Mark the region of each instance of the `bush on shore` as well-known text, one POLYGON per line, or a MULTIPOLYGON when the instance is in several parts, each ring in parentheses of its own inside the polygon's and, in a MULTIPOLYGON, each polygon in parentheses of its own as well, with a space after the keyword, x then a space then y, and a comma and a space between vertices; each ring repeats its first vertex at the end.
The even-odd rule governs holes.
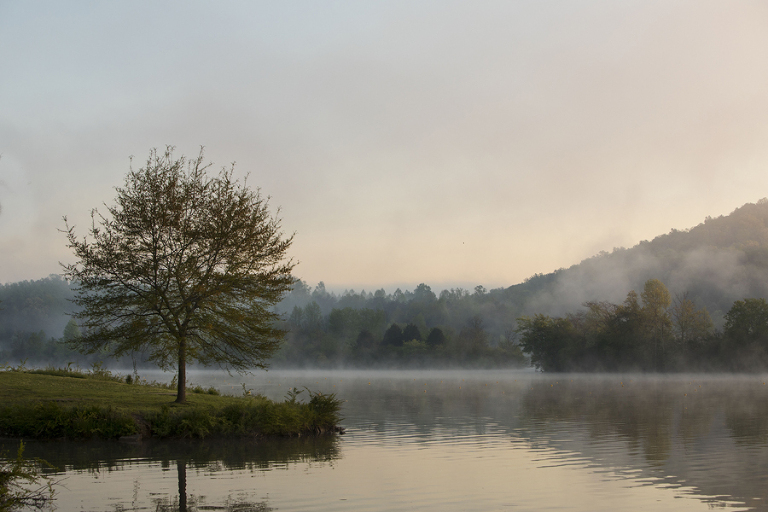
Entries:
POLYGON ((111 406, 63 406, 55 402, 44 402, 31 405, 14 405, 0 408, 0 436, 45 439, 73 439, 102 438, 111 439, 138 434, 146 437, 169 438, 199 438, 225 436, 291 436, 336 432, 341 401, 333 395, 318 394, 313 395, 309 403, 275 402, 263 397, 245 398, 219 409, 210 409, 192 406, 173 410, 167 404, 158 412, 131 415, 114 410, 111 406))
POLYGON ((303 434, 317 434, 337 431, 341 401, 332 394, 328 395, 317 393, 311 395, 310 403, 301 403, 293 401, 275 402, 259 395, 226 406, 220 410, 210 411, 198 409, 187 409, 171 410, 170 406, 164 406, 160 412, 151 414, 144 418, 153 437, 196 438, 203 438, 210 435, 221 436, 299 436, 303 434))

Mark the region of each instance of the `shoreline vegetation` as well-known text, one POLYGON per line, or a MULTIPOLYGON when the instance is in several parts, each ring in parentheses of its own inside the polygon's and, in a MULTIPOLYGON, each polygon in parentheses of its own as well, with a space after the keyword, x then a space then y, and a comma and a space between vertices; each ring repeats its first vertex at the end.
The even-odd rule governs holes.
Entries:
POLYGON ((186 403, 174 403, 176 385, 145 381, 130 375, 123 377, 95 365, 91 371, 69 368, 28 369, 21 365, 17 367, 4 366, 0 375, 0 436, 12 438, 56 439, 115 439, 138 441, 144 438, 174 439, 185 438, 239 438, 292 437, 327 434, 344 434, 344 429, 339 426, 342 401, 333 394, 325 394, 295 389, 291 389, 283 402, 277 402, 243 388, 243 396, 223 396, 214 388, 203 389, 199 386, 189 388, 186 403))
POLYGON ((604 301, 586 302, 584 310, 558 317, 539 314, 519 318, 517 331, 523 352, 530 354, 532 365, 544 372, 604 372, 631 371, 665 373, 687 372, 763 372, 768 366, 768 300, 749 298, 736 301, 724 317, 725 323, 722 331, 716 330, 707 309, 699 306, 685 293, 672 296, 664 283, 657 279, 649 279, 640 294, 631 290, 621 304, 604 301))

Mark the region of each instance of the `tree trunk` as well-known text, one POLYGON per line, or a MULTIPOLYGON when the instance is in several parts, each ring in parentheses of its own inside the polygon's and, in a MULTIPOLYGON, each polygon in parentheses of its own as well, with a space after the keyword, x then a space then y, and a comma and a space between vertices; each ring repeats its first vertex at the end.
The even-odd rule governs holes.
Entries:
POLYGON ((180 403, 186 402, 186 340, 183 336, 179 341, 178 364, 178 380, 177 397, 175 402, 180 403))

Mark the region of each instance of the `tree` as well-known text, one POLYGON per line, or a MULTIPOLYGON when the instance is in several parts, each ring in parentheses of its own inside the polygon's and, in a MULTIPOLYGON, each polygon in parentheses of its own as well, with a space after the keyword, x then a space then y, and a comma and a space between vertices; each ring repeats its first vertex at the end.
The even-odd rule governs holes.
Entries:
POLYGON ((664 284, 659 279, 650 279, 645 284, 641 296, 643 304, 643 311, 647 324, 649 339, 653 347, 654 361, 657 370, 662 369, 666 344, 671 336, 672 324, 669 311, 668 309, 671 303, 670 293, 664 284))
POLYGON ((518 318, 518 326, 516 331, 520 336, 522 350, 530 355, 532 365, 544 371, 553 371, 557 372, 566 371, 572 363, 571 353, 578 337, 572 322, 565 318, 554 318, 541 314, 537 314, 532 317, 526 316, 518 318))
POLYGON ((749 298, 736 301, 725 316, 724 335, 735 347, 742 347, 752 343, 768 342, 768 302, 762 298, 749 298))
POLYGON ((355 346, 361 349, 369 349, 375 346, 376 342, 375 336, 367 329, 362 329, 359 333, 356 339, 355 346))
POLYGON ((413 300, 419 302, 431 302, 436 301, 437 297, 428 285, 421 283, 414 289, 413 294, 413 300))
POLYGON ((651 369, 655 363, 652 357, 652 350, 648 350, 648 343, 645 333, 645 320, 643 310, 640 305, 638 295, 635 291, 631 290, 621 305, 617 307, 615 317, 610 326, 608 336, 620 354, 620 365, 645 369, 651 369))
POLYGON ((402 346, 404 342, 403 335, 403 331, 397 324, 393 323, 385 332, 383 338, 383 344, 389 346, 398 347, 402 346))
POLYGON ((693 301, 689 297, 687 291, 681 295, 676 295, 671 312, 673 325, 678 341, 683 345, 693 342, 699 341, 706 338, 710 335, 713 328, 713 324, 710 316, 706 308, 698 309, 693 301))
POLYGON ((274 325, 279 316, 271 309, 295 283, 291 273, 294 263, 284 258, 293 238, 282 233, 279 218, 270 216, 267 199, 233 177, 233 167, 223 169, 212 178, 205 173, 211 164, 204 164, 202 148, 197 159, 175 158, 171 146, 162 155, 152 150, 144 168, 129 171, 123 188, 117 188, 116 205, 107 206, 108 216, 93 210, 89 237, 78 238, 65 219, 68 246, 79 260, 75 264, 63 265, 66 278, 79 283, 74 303, 82 308, 76 315, 83 333, 70 344, 87 354, 104 349, 116 357, 144 349, 161 368, 178 368, 177 402, 185 402, 186 364, 195 360, 205 365, 214 364, 239 371, 266 367, 265 360, 276 351, 285 332, 274 325))
POLYGON ((768 302, 763 298, 748 298, 736 301, 725 316, 724 335, 724 347, 726 351, 723 355, 732 361, 732 367, 751 370, 764 369, 768 364, 768 302))
POLYGON ((68 342, 77 339, 81 334, 79 327, 74 319, 70 319, 66 325, 63 332, 63 341, 68 342))
POLYGON ((303 326, 305 330, 319 336, 323 326, 323 317, 320 306, 317 302, 313 301, 305 306, 303 313, 303 326))
POLYGON ((299 329, 303 326, 304 322, 304 312, 302 308, 298 306, 294 306, 290 316, 288 322, 292 329, 299 329))
POLYGON ((465 354, 476 354, 488 347, 488 335, 484 327, 481 315, 475 315, 468 319, 464 327, 460 331, 458 339, 460 347, 465 354))
POLYGON ((434 327, 429 333, 426 342, 428 346, 433 348, 445 345, 446 341, 446 336, 440 328, 434 327))
POLYGON ((412 323, 408 323, 403 330, 402 337, 405 342, 413 340, 422 341, 422 337, 421 333, 416 325, 412 323))

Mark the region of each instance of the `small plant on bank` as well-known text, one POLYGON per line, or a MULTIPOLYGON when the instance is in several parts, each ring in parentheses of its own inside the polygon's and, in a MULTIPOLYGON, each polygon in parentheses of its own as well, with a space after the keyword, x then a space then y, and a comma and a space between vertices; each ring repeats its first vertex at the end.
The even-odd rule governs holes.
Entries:
POLYGON ((329 426, 336 425, 343 419, 340 415, 341 406, 344 401, 337 398, 335 393, 328 394, 324 394, 320 392, 314 393, 308 389, 307 390, 311 398, 309 404, 313 411, 324 426, 329 426))
POLYGON ((18 371, 27 373, 84 379, 90 379, 115 382, 123 382, 123 377, 110 371, 104 367, 103 363, 99 362, 93 364, 90 371, 83 371, 79 366, 72 368, 73 363, 69 362, 66 367, 61 367, 57 368, 51 365, 43 369, 28 369, 23 366, 23 362, 19 367, 13 369, 12 371, 18 371))
POLYGON ((286 395, 286 402, 288 403, 292 403, 292 404, 297 402, 297 399, 300 394, 303 393, 303 390, 298 390, 298 389, 294 387, 289 390, 286 395))
POLYGON ((21 360, 18 366, 14 366, 8 363, 6 363, 1 367, 3 371, 18 372, 22 372, 27 371, 26 364, 27 358, 21 360))
POLYGON ((0 512, 18 510, 24 508, 43 509, 49 504, 53 498, 54 493, 51 481, 41 475, 41 467, 53 467, 42 459, 26 460, 23 456, 25 443, 21 442, 15 459, 9 459, 5 453, 0 454, 0 459, 6 459, 5 463, 0 463, 0 512))
POLYGON ((220 396, 221 394, 219 390, 212 386, 208 388, 204 388, 198 384, 191 388, 189 388, 191 392, 198 394, 205 394, 217 396, 220 396))

